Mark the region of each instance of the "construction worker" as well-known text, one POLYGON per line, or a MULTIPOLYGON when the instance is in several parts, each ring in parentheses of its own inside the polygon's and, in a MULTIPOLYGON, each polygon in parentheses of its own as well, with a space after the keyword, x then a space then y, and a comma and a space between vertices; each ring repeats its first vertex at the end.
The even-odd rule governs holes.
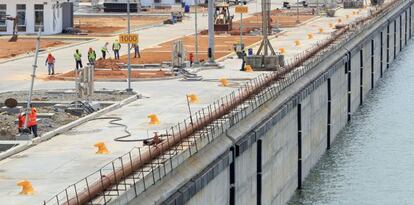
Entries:
POLYGON ((112 49, 114 53, 114 57, 117 61, 118 60, 120 59, 119 54, 120 48, 121 50, 121 45, 118 40, 115 40, 115 41, 112 46, 112 49))
POLYGON ((242 62, 240 71, 244 71, 244 68, 246 64, 245 61, 246 54, 244 49, 243 48, 242 55, 242 62))
POLYGON ((27 128, 29 128, 34 135, 34 137, 38 137, 37 128, 37 111, 35 107, 34 109, 31 105, 30 108, 31 106, 31 111, 28 116, 29 116, 28 125, 27 123, 27 128))
POLYGON ((140 54, 139 47, 138 43, 137 43, 133 45, 134 49, 134 58, 138 58, 136 57, 140 58, 141 57, 140 54))
POLYGON ((82 58, 82 56, 78 49, 76 49, 74 56, 76 63, 76 70, 78 70, 80 66, 80 68, 83 68, 82 61, 81 56, 82 58))
POLYGON ((190 67, 192 67, 193 61, 193 57, 194 59, 193 53, 190 53, 189 55, 190 67))
POLYGON ((30 133, 32 132, 36 138, 38 136, 37 129, 37 112, 36 108, 33 108, 32 106, 31 111, 29 114, 29 118, 27 124, 27 128, 28 129, 24 130, 24 126, 26 119, 26 113, 22 113, 18 115, 18 129, 19 133, 30 133))
POLYGON ((96 52, 91 48, 89 48, 88 53, 88 60, 91 65, 94 65, 95 64, 96 56, 96 52))
POLYGON ((20 113, 18 116, 18 132, 21 133, 23 132, 23 127, 25 122, 25 118, 26 114, 23 112, 24 113, 20 113))
POLYGON ((50 53, 49 53, 45 62, 45 67, 47 64, 48 70, 48 75, 54 75, 54 68, 55 60, 54 56, 50 53))
POLYGON ((106 53, 108 52, 108 48, 107 48, 109 44, 107 41, 101 49, 102 55, 103 60, 104 59, 106 59, 106 53))

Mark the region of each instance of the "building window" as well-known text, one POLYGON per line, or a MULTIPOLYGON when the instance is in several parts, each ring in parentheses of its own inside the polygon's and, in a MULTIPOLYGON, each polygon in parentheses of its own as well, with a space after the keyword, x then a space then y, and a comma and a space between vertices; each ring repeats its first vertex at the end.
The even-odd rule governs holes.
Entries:
POLYGON ((18 31, 25 32, 26 30, 26 5, 24 4, 17 4, 16 7, 17 19, 18 23, 17 25, 18 31))
POLYGON ((36 4, 34 5, 35 23, 35 32, 39 31, 41 28, 41 31, 44 31, 44 5, 42 4, 36 4))
POLYGON ((6 13, 7 8, 6 4, 0 4, 0 32, 7 32, 7 28, 6 13))
POLYGON ((161 0, 154 0, 154 3, 161 3, 161 0))

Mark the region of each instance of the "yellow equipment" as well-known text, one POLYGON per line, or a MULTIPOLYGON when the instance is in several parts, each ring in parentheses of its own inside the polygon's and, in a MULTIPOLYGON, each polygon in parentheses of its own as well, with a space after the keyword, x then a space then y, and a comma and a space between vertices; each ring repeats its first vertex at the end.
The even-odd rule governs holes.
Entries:
POLYGON ((214 30, 217 31, 228 31, 232 30, 232 21, 234 17, 235 16, 230 15, 229 9, 229 5, 226 3, 220 3, 215 6, 214 23, 214 30))

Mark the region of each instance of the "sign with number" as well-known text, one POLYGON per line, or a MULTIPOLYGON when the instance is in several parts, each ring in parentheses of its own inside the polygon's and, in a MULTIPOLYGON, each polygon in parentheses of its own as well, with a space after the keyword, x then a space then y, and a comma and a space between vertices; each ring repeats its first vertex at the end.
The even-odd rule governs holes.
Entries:
POLYGON ((120 34, 119 37, 119 42, 123 44, 137 44, 139 40, 138 34, 120 34))
POLYGON ((235 12, 238 13, 248 13, 248 7, 246 6, 236 6, 235 8, 235 12))

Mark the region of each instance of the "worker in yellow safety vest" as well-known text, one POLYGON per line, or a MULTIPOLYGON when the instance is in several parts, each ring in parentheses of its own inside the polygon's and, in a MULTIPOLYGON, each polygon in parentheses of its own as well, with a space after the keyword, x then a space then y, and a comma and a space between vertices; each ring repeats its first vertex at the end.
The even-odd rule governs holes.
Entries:
POLYGON ((112 46, 112 50, 114 51, 114 55, 115 59, 119 60, 120 59, 119 54, 119 50, 121 49, 121 45, 118 40, 115 40, 115 41, 112 46))
POLYGON ((74 56, 76 63, 76 70, 78 70, 80 66, 80 68, 83 68, 82 61, 81 56, 82 58, 82 56, 78 49, 76 49, 74 56))
POLYGON ((106 59, 106 54, 108 51, 108 44, 109 44, 107 41, 101 49, 102 55, 103 60, 104 59, 106 59))
POLYGON ((95 64, 96 56, 96 52, 91 48, 89 48, 88 53, 88 60, 91 65, 94 65, 95 64))

